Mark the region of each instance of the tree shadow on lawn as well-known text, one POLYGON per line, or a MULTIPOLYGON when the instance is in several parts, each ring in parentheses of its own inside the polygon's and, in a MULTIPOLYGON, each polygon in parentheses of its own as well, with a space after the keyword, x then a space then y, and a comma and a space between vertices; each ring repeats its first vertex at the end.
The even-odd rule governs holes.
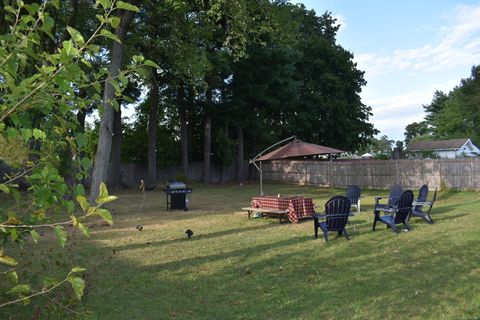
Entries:
MULTIPOLYGON (((128 252, 111 255, 111 247, 97 246, 95 241, 89 241, 81 251, 84 256, 88 256, 87 271, 88 288, 80 308, 88 308, 91 318, 140 319, 282 319, 365 318, 381 319, 416 318, 474 317, 476 298, 480 293, 477 283, 479 255, 477 241, 466 239, 453 242, 442 233, 431 233, 427 240, 419 232, 393 235, 390 231, 364 234, 361 241, 313 241, 313 235, 278 234, 274 232, 262 239, 260 244, 250 243, 236 245, 236 233, 284 227, 275 223, 266 225, 236 228, 209 233, 192 240, 167 240, 153 244, 158 251, 142 251, 143 245, 126 246, 115 249, 136 249, 141 250, 131 257, 128 252), (221 236, 229 236, 223 250, 213 253, 207 248, 209 241, 221 236), (178 252, 176 260, 163 262, 162 254, 167 251, 178 252), (158 254, 156 263, 149 255, 158 254), (106 259, 101 265, 97 262, 106 259)), ((78 258, 73 254, 72 263, 78 258)))
MULTIPOLYGON (((186 243, 210 239, 213 239, 217 237, 222 237, 230 235, 240 234, 246 232, 261 230, 265 231, 266 229, 273 228, 278 228, 282 226, 278 224, 265 224, 263 225, 253 226, 240 228, 236 228, 224 230, 216 232, 208 233, 197 233, 195 228, 192 227, 194 233, 191 239, 188 239, 186 235, 184 234, 180 237, 173 239, 169 239, 157 241, 148 241, 148 245, 146 242, 140 243, 134 243, 120 246, 116 245, 111 247, 114 248, 118 251, 127 250, 150 246, 161 246, 178 243, 186 243)), ((106 238, 111 239, 108 235, 106 238)))
MULTIPOLYGON (((129 281, 124 281, 120 278, 112 297, 104 297, 102 303, 85 298, 94 315, 109 314, 109 299, 123 301, 123 309, 119 317, 125 319, 138 317, 138 310, 142 310, 144 318, 163 318, 167 317, 205 319, 223 318, 234 319, 286 319, 351 318, 435 318, 443 316, 473 315, 473 305, 466 306, 480 290, 472 281, 479 253, 475 251, 476 241, 470 241, 450 246, 446 249, 435 249, 441 237, 413 242, 403 242, 410 235, 406 234, 396 238, 380 236, 366 247, 364 242, 332 243, 321 246, 306 236, 238 249, 223 253, 180 259, 170 262, 141 266, 116 260, 118 270, 129 270, 129 281), (216 268, 216 264, 222 261, 231 261, 222 268, 216 268), (277 250, 291 248, 285 252, 277 250)), ((91 280, 101 282, 101 274, 91 280)))

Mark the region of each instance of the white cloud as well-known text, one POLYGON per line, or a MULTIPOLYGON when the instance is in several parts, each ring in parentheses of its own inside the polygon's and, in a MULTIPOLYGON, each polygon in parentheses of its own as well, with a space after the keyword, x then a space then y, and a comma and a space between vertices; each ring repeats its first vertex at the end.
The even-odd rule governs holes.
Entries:
POLYGON ((456 7, 452 15, 445 17, 447 25, 439 29, 437 41, 429 43, 417 48, 403 49, 398 49, 390 53, 371 53, 357 54, 356 59, 360 68, 366 71, 367 78, 371 78, 395 72, 406 72, 413 73, 422 71, 431 72, 456 67, 462 65, 470 65, 478 64, 480 60, 480 5, 474 6, 461 5, 456 7))
POLYGON ((422 121, 424 117, 423 105, 429 104, 432 100, 435 90, 439 90, 447 92, 459 81, 448 81, 441 83, 435 83, 430 85, 424 89, 395 95, 387 98, 379 98, 364 96, 362 100, 365 103, 372 106, 373 115, 371 121, 377 129, 381 131, 380 136, 387 135, 390 139, 399 140, 404 140, 403 134, 405 128, 409 123, 422 121))
POLYGON ((340 25, 340 27, 337 33, 337 36, 343 32, 347 27, 348 26, 347 23, 346 19, 343 15, 337 14, 333 16, 337 21, 336 20, 336 25, 340 25))

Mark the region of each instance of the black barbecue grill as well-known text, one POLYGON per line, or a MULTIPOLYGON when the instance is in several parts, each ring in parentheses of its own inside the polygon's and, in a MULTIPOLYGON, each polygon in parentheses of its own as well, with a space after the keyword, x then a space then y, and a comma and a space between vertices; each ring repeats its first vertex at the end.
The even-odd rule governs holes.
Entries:
POLYGON ((188 194, 193 192, 192 188, 188 188, 184 182, 173 181, 168 183, 165 189, 163 189, 166 195, 167 210, 176 209, 182 209, 186 211, 188 210, 188 194))

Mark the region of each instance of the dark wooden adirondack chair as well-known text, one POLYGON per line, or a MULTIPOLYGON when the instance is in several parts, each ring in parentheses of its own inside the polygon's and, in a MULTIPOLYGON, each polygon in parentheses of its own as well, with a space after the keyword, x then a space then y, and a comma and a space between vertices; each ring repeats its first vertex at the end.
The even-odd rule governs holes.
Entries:
POLYGON ((412 190, 408 190, 403 193, 394 205, 388 208, 376 210, 375 208, 374 214, 375 214, 372 231, 375 231, 376 222, 379 221, 386 224, 388 228, 389 226, 394 232, 398 233, 399 229, 395 225, 402 224, 405 226, 407 230, 411 229, 407 222, 408 221, 408 217, 412 209, 412 205, 414 196, 412 190), (381 216, 380 213, 381 211, 385 212, 385 215, 381 216))
POLYGON ((348 241, 349 239, 348 234, 345 228, 350 214, 351 203, 346 197, 342 196, 335 196, 329 199, 325 205, 325 214, 313 214, 314 222, 314 228, 315 238, 318 238, 318 229, 320 228, 323 232, 325 241, 328 241, 328 231, 337 231, 339 236, 344 234, 348 241))
POLYGON ((346 192, 346 196, 350 202, 352 207, 356 207, 356 213, 360 213, 360 206, 361 190, 358 186, 354 185, 351 185, 347 187, 346 192))
POLYGON ((412 213, 411 211, 411 216, 419 217, 425 220, 428 224, 433 224, 433 220, 430 215, 431 210, 436 199, 437 194, 437 190, 435 187, 434 195, 431 201, 427 201, 428 193, 428 185, 424 185, 420 188, 419 192, 419 196, 418 197, 413 204, 412 213), (423 206, 429 206, 428 211, 423 211, 423 206))
POLYGON ((375 205, 374 210, 378 210, 383 211, 393 206, 398 200, 402 194, 403 190, 401 186, 396 185, 391 187, 389 197, 388 195, 388 202, 385 204, 381 204, 380 201, 382 199, 387 198, 386 196, 376 196, 375 199, 375 205))

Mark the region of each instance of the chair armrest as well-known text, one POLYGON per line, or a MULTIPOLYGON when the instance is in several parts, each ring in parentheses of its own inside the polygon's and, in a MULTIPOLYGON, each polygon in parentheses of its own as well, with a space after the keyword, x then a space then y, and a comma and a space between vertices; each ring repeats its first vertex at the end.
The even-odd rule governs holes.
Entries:
POLYGON ((398 209, 398 207, 396 206, 389 206, 387 207, 379 208, 375 208, 374 212, 375 211, 382 211, 386 213, 395 213, 398 209))
POLYGON ((425 202, 419 201, 414 201, 412 204, 412 206, 428 206, 432 204, 432 202, 428 201, 423 201, 425 202))
POLYGON ((314 218, 321 219, 325 219, 326 217, 326 215, 325 214, 321 214, 315 213, 311 216, 314 218))
POLYGON ((379 204, 379 202, 381 199, 388 198, 388 196, 376 196, 374 197, 375 201, 375 204, 379 204))

